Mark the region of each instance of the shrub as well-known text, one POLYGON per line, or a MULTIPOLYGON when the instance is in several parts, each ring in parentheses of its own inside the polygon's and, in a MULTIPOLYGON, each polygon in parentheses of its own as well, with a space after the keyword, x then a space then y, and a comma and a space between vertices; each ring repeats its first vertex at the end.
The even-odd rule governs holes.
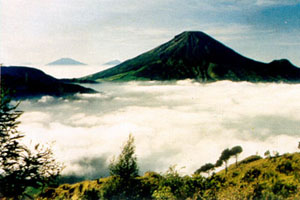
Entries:
POLYGON ((239 163, 244 164, 245 164, 256 161, 262 159, 262 157, 257 155, 254 155, 250 156, 246 158, 239 163))
POLYGON ((252 182, 260 176, 261 172, 259 169, 253 168, 255 169, 251 169, 246 172, 242 180, 246 181, 247 182, 252 182))
POLYGON ((90 190, 86 190, 84 193, 84 195, 82 199, 87 200, 94 200, 99 199, 99 191, 95 190, 97 189, 92 189, 90 190))
POLYGON ((171 190, 172 190, 171 187, 167 186, 162 186, 164 187, 161 187, 157 190, 155 190, 152 196, 154 199, 159 200, 175 200, 177 199, 175 195, 173 194, 171 190))
POLYGON ((292 163, 289 161, 284 161, 280 163, 276 168, 276 170, 280 172, 281 173, 288 174, 293 171, 292 163))
POLYGON ((297 186, 291 183, 285 183, 279 180, 277 181, 276 181, 272 188, 272 192, 277 195, 280 195, 286 198, 287 197, 292 194, 293 194, 297 192, 297 186))

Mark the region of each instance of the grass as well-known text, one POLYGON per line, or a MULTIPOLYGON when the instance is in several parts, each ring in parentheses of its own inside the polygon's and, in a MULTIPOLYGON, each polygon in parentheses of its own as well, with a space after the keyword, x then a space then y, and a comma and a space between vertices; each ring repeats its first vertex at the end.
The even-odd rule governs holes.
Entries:
POLYGON ((279 156, 269 157, 260 159, 256 156, 249 157, 235 164, 231 164, 228 168, 228 172, 222 170, 206 178, 200 175, 185 176, 181 177, 176 171, 160 174, 153 172, 148 172, 128 182, 124 183, 120 177, 114 176, 88 181, 84 181, 74 184, 63 184, 56 188, 50 188, 39 198, 50 199, 78 199, 87 198, 94 199, 91 197, 103 199, 118 198, 124 197, 129 194, 132 199, 168 199, 172 198, 179 199, 195 199, 199 198, 204 199, 294 199, 300 199, 300 162, 300 153, 293 153, 279 156))

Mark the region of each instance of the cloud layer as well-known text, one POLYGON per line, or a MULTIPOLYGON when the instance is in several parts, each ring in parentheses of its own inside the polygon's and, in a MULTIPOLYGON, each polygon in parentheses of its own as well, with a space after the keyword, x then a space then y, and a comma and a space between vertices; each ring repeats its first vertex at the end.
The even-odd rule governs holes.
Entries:
POLYGON ((300 135, 299 85, 235 83, 227 81, 208 84, 201 84, 187 80, 174 82, 138 82, 90 85, 102 93, 95 94, 79 95, 73 99, 58 99, 50 97, 46 97, 33 101, 22 101, 20 109, 25 111, 21 119, 20 130, 26 133, 27 142, 31 141, 44 143, 55 141, 53 148, 57 159, 66 163, 65 175, 73 173, 91 178, 108 175, 107 166, 113 155, 117 156, 120 152, 122 144, 127 140, 129 134, 132 133, 136 140, 136 151, 140 168, 142 173, 149 170, 163 172, 167 170, 169 166, 176 164, 180 167, 184 167, 181 172, 190 174, 207 162, 215 162, 223 149, 236 145, 240 145, 244 148, 243 157, 258 153, 262 155, 266 150, 284 152, 292 152, 297 150, 297 145, 300 135))

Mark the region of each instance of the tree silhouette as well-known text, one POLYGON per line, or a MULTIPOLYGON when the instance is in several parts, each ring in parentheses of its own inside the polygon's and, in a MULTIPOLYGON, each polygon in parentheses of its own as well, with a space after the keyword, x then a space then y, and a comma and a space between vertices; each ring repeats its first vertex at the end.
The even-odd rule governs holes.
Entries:
POLYGON ((270 158, 271 156, 271 154, 269 150, 267 150, 264 154, 264 156, 270 158))
POLYGON ((237 146, 233 147, 230 151, 231 153, 231 155, 235 156, 236 160, 236 165, 237 167, 238 157, 238 156, 243 150, 241 146, 237 146))
POLYGON ((211 163, 206 163, 206 164, 202 166, 197 170, 196 171, 195 173, 197 174, 201 174, 199 173, 204 172, 208 174, 209 176, 210 171, 212 171, 215 167, 216 166, 211 163))
POLYGON ((61 168, 59 164, 55 162, 51 149, 38 145, 35 146, 33 150, 21 143, 21 139, 25 136, 16 129, 20 122, 16 120, 21 116, 22 112, 17 110, 18 104, 14 105, 11 105, 11 99, 9 95, 9 91, 4 89, 1 86, 0 97, 0 199, 4 197, 16 199, 23 198, 25 190, 29 187, 39 188, 51 183, 59 175, 61 168))
POLYGON ((221 167, 223 163, 223 161, 219 159, 218 159, 215 164, 215 167, 221 167))
POLYGON ((232 155, 230 150, 227 148, 221 153, 221 155, 219 159, 220 160, 224 162, 225 162, 225 171, 227 174, 227 169, 228 161, 232 155))

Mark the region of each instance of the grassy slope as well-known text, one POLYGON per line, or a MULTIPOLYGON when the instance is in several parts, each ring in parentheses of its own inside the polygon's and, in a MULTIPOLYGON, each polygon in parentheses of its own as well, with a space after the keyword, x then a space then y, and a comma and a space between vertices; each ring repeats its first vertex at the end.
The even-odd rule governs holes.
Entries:
POLYGON ((285 154, 281 156, 262 159, 257 160, 249 163, 241 163, 236 166, 234 164, 229 167, 227 173, 223 170, 217 174, 226 180, 224 184, 220 190, 217 194, 219 199, 231 197, 234 199, 243 199, 249 196, 260 195, 267 197, 267 196, 271 197, 276 194, 277 198, 282 198, 295 197, 300 198, 300 194, 297 195, 297 191, 300 191, 300 153, 295 153, 291 154, 285 154))
MULTIPOLYGON (((174 198, 174 194, 178 199, 178 194, 183 193, 195 199, 200 197, 206 199, 214 198, 219 199, 253 199, 257 198, 282 199, 300 199, 300 194, 298 194, 300 190, 300 153, 293 153, 280 156, 255 160, 254 161, 248 158, 238 163, 238 167, 234 164, 230 165, 227 173, 223 170, 205 180, 202 176, 197 175, 182 177, 170 174, 161 175, 153 172, 147 172, 144 176, 133 179, 134 190, 139 192, 144 197, 154 197, 153 193, 156 193, 156 197, 163 196, 167 199, 174 198), (161 185, 171 186, 171 193, 167 187, 161 187, 163 192, 157 192, 161 185), (179 189, 174 189, 174 185, 181 185, 179 189), (193 193, 187 194, 191 190, 185 188, 193 188, 193 193)), ((57 188, 50 189, 43 195, 45 199, 49 198, 64 199, 79 199, 85 196, 93 197, 93 195, 107 194, 107 191, 112 191, 118 187, 119 181, 118 177, 108 177, 95 180, 82 182, 74 184, 65 184, 61 185, 57 188)), ((183 195, 182 198, 188 197, 183 195)))

